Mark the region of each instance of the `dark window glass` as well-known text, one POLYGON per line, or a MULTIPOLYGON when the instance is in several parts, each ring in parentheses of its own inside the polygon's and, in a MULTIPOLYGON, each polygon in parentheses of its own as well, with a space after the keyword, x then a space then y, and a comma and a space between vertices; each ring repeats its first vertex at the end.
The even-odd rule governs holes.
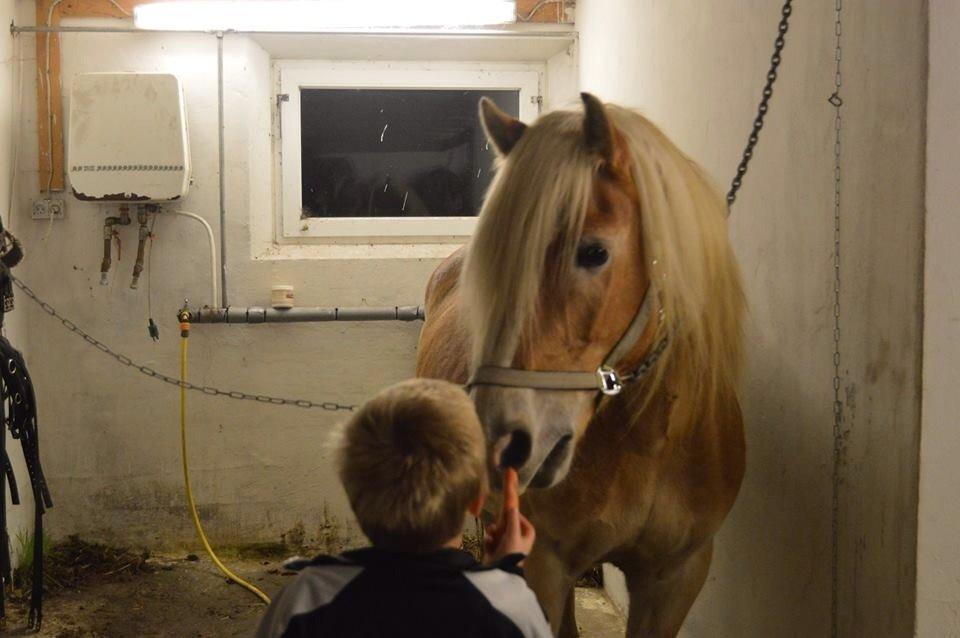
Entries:
POLYGON ((503 110, 517 118, 519 111, 519 91, 367 89, 301 89, 302 217, 391 217, 476 216, 492 174, 494 151, 487 143, 476 113, 480 96, 490 97, 503 110))

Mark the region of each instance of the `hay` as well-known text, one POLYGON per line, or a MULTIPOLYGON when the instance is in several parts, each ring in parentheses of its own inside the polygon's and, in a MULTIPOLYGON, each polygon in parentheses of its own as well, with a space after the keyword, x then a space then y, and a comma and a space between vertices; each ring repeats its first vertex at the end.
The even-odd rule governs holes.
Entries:
MULTIPOLYGON (((71 536, 65 541, 55 543, 45 550, 44 561, 44 591, 51 592, 79 588, 83 585, 107 581, 128 579, 139 574, 154 571, 154 567, 148 563, 149 556, 148 552, 137 552, 124 548, 116 548, 97 543, 86 542, 75 536, 71 536)), ((28 543, 21 543, 20 566, 14 571, 14 588, 24 594, 30 591, 32 584, 32 559, 32 540, 28 543)))

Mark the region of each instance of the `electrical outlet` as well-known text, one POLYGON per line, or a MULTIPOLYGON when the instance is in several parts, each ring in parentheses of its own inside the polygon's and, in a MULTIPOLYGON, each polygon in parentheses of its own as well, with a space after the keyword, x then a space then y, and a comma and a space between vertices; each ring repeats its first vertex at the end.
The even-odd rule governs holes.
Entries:
POLYGON ((32 216, 33 219, 51 219, 60 220, 64 219, 66 210, 65 201, 61 199, 46 198, 33 201, 32 216))
POLYGON ((65 202, 61 199, 52 199, 48 201, 48 207, 49 215, 54 219, 63 219, 65 216, 65 202))

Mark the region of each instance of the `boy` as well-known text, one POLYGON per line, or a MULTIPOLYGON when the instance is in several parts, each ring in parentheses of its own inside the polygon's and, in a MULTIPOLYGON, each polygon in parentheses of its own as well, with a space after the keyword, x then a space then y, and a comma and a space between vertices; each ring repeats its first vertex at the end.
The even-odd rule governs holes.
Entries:
POLYGON ((435 380, 410 380, 382 391, 358 411, 345 427, 338 452, 339 473, 356 518, 374 547, 333 557, 321 556, 293 567, 300 575, 273 600, 258 630, 258 638, 327 637, 510 637, 547 638, 552 635, 535 596, 523 580, 519 564, 534 544, 534 527, 513 507, 508 507, 497 524, 488 528, 483 566, 460 548, 466 515, 478 516, 486 498, 488 481, 485 438, 471 401, 458 386, 435 380))

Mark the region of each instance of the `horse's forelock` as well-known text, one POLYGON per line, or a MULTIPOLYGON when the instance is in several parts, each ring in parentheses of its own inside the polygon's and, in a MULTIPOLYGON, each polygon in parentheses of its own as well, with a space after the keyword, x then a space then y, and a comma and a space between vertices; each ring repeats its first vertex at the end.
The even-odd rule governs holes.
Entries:
POLYGON ((507 157, 501 160, 497 173, 488 191, 478 224, 470 245, 464 270, 464 289, 472 330, 475 362, 508 365, 517 346, 519 335, 534 317, 549 254, 559 264, 571 263, 585 213, 594 162, 582 143, 581 115, 573 112, 555 112, 544 116, 528 129, 507 157))
MULTIPOLYGON (((534 319, 549 260, 558 260, 553 274, 570 266, 582 227, 597 161, 585 147, 581 111, 559 111, 545 115, 529 128, 501 164, 488 192, 478 225, 469 247, 463 275, 464 290, 474 347, 474 363, 509 365, 521 333, 534 319)), ((607 115, 627 146, 630 171, 638 191, 646 256, 651 260, 651 277, 665 312, 665 328, 671 335, 670 349, 662 359, 659 375, 673 359, 692 376, 690 382, 711 398, 731 384, 739 369, 743 299, 738 270, 726 233, 726 204, 700 168, 680 151, 656 126, 634 111, 607 104, 607 115)))

